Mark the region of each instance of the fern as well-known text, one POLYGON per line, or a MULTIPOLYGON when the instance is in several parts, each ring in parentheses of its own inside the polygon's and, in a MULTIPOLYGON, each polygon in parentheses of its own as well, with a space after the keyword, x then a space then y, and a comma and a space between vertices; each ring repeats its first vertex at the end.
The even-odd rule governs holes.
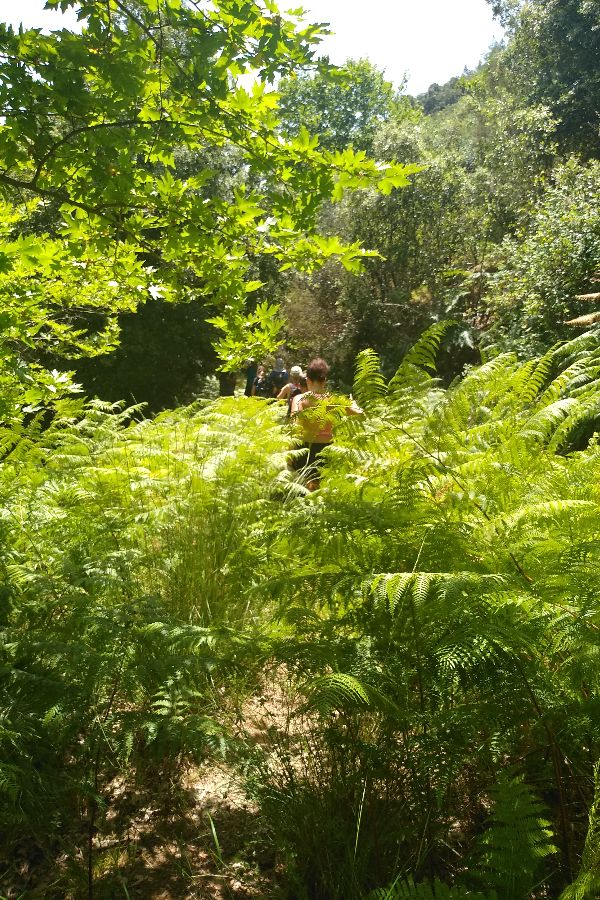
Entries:
POLYGON ((387 384, 381 372, 381 366, 379 358, 373 350, 367 348, 359 354, 356 361, 356 368, 353 391, 360 405, 366 408, 373 403, 382 399, 387 393, 387 384))
POLYGON ((303 688, 309 691, 309 697, 304 710, 309 711, 315 709, 324 714, 337 709, 342 709, 358 705, 369 706, 369 692, 362 683, 353 676, 341 673, 334 673, 330 675, 324 675, 303 688))
POLYGON ((532 795, 530 791, 520 778, 515 778, 503 773, 490 793, 493 803, 488 829, 481 840, 480 878, 483 883, 496 889, 500 899, 513 900, 529 898, 533 888, 539 884, 539 872, 544 859, 556 853, 557 849, 553 842, 553 834, 543 806, 532 795))
MULTIPOLYGON (((591 334, 523 366, 513 355, 498 356, 443 390, 432 374, 443 327, 439 325, 386 386, 375 354, 365 353, 359 364, 359 396, 370 412, 359 420, 340 423, 325 463, 321 490, 309 495, 291 481, 285 461, 295 446, 277 406, 233 398, 137 421, 123 409, 96 403, 67 410, 45 430, 39 421, 6 442, 0 477, 0 775, 2 831, 16 840, 38 834, 50 853, 51 837, 72 822, 85 832, 91 821, 101 834, 112 781, 164 771, 175 781, 186 763, 225 755, 246 773, 297 894, 356 900, 402 871, 415 879, 396 881, 397 896, 464 896, 467 887, 515 900, 538 884, 553 897, 564 887, 566 862, 579 851, 593 762, 600 747, 598 616, 600 448, 592 433, 600 396, 598 335, 591 334), (482 798, 489 798, 490 816, 478 857, 468 854, 481 830, 482 798), (255 709, 263 701, 276 707, 270 724, 257 724, 255 709), (526 785, 556 802, 545 812, 526 785), (491 792, 493 772, 512 772, 491 792), (555 857, 551 832, 557 835, 563 858, 555 857)), ((595 806, 581 875, 572 890, 595 890, 595 806)))
POLYGON ((408 351, 403 361, 409 366, 418 366, 435 370, 435 366, 437 357, 442 340, 447 334, 449 330, 455 327, 457 323, 451 320, 445 320, 434 324, 428 328, 408 351))
POLYGON ((497 900, 496 892, 482 893, 458 886, 449 886, 437 879, 432 882, 421 882, 416 885, 412 878, 406 879, 397 879, 387 888, 380 888, 368 894, 368 900, 470 900, 497 900))
POLYGON ((600 892, 600 764, 596 764, 595 771, 595 782, 596 788, 595 797, 589 813, 589 826, 582 857, 580 870, 575 881, 566 888, 560 896, 560 900, 590 900, 597 897, 600 892))

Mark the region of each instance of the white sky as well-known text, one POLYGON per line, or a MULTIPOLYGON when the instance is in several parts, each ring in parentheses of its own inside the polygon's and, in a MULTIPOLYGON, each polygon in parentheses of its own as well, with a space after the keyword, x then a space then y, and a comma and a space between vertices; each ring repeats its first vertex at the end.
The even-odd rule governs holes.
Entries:
POLYGON ((491 8, 484 0, 306 0, 302 5, 309 11, 309 21, 328 21, 336 34, 322 42, 323 52, 329 54, 332 62, 339 63, 348 58, 368 57, 377 66, 384 69, 389 80, 399 85, 405 72, 409 75, 407 90, 410 94, 422 93, 433 82, 443 83, 453 76, 461 74, 465 66, 474 68, 493 42, 502 38, 502 28, 492 19, 491 8))
POLYGON ((21 22, 25 28, 32 27, 40 27, 46 30, 59 29, 63 27, 72 28, 77 21, 75 11, 69 10, 64 16, 60 12, 44 10, 45 0, 0 0, 0 20, 17 28, 21 22))
MULTIPOLYGON (((303 6, 307 11, 307 20, 329 22, 334 35, 327 38, 321 45, 321 52, 330 55, 332 62, 340 63, 349 58, 367 57, 386 72, 387 77, 396 84, 401 83, 404 73, 409 74, 408 91, 413 94, 421 93, 433 82, 443 83, 451 77, 462 73, 465 66, 474 68, 492 43, 502 37, 502 29, 492 18, 490 6, 483 0, 303 0, 280 0, 281 9, 303 6)), ((65 14, 43 10, 44 0, 0 0, 0 20, 18 26, 21 21, 25 27, 42 27, 46 29, 73 27, 77 17, 72 10, 65 14)))

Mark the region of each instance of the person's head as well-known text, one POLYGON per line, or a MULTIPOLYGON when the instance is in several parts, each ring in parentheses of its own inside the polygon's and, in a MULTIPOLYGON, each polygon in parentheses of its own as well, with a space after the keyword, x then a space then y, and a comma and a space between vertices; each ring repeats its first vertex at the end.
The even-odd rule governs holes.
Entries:
POLYGON ((306 377, 309 390, 322 387, 326 384, 329 372, 329 366, 322 358, 315 358, 308 364, 306 371, 306 377))
POLYGON ((285 363, 283 359, 284 358, 278 357, 275 362, 274 370, 278 372, 284 371, 285 369, 285 363))
POLYGON ((266 370, 264 366, 265 365, 259 364, 258 366, 257 373, 257 377, 264 377, 266 370))
POLYGON ((293 365, 290 370, 290 380, 294 383, 299 384, 304 374, 301 367, 297 365, 293 365))

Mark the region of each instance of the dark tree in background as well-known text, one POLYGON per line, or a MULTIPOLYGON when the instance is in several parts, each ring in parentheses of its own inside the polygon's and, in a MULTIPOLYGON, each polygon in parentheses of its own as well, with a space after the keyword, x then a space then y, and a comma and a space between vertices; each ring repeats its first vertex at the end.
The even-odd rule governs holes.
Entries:
POLYGON ((155 413, 165 408, 190 402, 200 391, 203 377, 215 372, 218 364, 215 351, 211 344, 216 332, 206 323, 207 310, 204 304, 193 302, 175 304, 156 299, 150 299, 133 313, 120 316, 121 339, 119 346, 110 354, 89 359, 85 358, 75 362, 76 380, 81 382, 86 394, 114 402, 123 399, 129 403, 144 403, 148 412, 155 413))
POLYGON ((426 115, 430 115, 456 103, 465 92, 465 86, 461 76, 454 76, 442 85, 435 83, 430 85, 426 92, 419 95, 417 99, 423 110, 426 115))

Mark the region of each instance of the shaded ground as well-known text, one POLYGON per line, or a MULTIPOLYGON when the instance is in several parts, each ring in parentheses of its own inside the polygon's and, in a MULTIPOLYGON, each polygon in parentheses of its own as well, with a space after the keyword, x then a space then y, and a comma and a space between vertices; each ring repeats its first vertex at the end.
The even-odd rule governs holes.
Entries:
MULTIPOLYGON (((201 769, 190 769, 179 784, 159 784, 155 790, 143 789, 135 791, 120 784, 113 785, 113 796, 102 833, 95 837, 93 857, 94 883, 93 900, 122 897, 149 900, 222 900, 259 897, 277 900, 283 896, 276 859, 258 825, 257 813, 228 769, 207 765, 201 769)), ((49 865, 34 844, 19 846, 0 878, 0 898, 88 898, 87 847, 84 840, 74 855, 62 854, 49 865)))
MULTIPOLYGON (((258 813, 231 767, 211 761, 200 767, 192 767, 172 778, 147 776, 145 785, 136 785, 122 778, 115 779, 104 795, 106 813, 98 816, 98 829, 93 840, 93 893, 89 893, 87 828, 61 837, 63 851, 58 843, 47 858, 34 841, 23 842, 12 851, 9 859, 0 858, 0 900, 60 900, 118 900, 229 900, 233 898, 260 898, 280 900, 285 896, 283 868, 260 821, 258 813)), ((258 746, 295 727, 290 715, 294 704, 283 671, 276 670, 267 681, 264 695, 248 698, 238 724, 238 736, 258 746)))

